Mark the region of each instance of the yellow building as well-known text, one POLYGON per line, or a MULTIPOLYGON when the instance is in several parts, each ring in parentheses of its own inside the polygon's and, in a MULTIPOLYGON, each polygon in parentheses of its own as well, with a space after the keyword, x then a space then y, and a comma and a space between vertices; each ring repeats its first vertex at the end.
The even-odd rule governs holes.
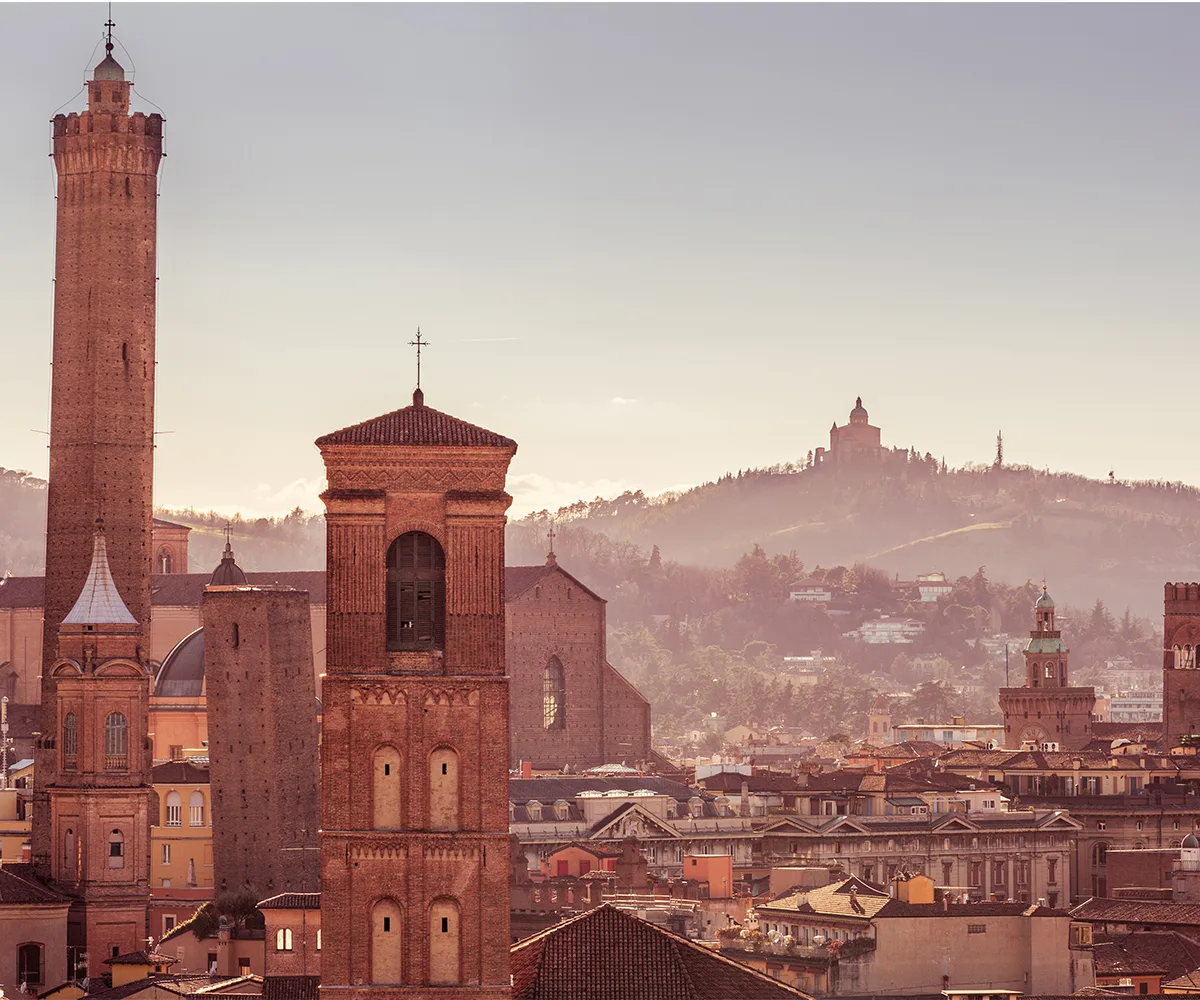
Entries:
POLYGON ((28 798, 32 784, 33 760, 22 760, 11 766, 6 788, 0 788, 0 861, 24 861, 24 850, 31 840, 31 825, 28 798))
POLYGON ((159 799, 158 821, 151 829, 151 890, 179 888, 211 888, 213 883, 211 809, 209 770, 185 760, 158 764, 153 769, 153 783, 159 799))

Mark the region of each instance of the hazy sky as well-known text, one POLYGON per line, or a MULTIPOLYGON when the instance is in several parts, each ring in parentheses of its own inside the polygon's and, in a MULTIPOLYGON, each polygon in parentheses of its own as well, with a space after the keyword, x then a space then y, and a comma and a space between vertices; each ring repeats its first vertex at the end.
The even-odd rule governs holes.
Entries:
MULTIPOLYGON (((1194 5, 668 6, 114 5, 117 33, 136 63, 136 91, 167 113, 159 227, 158 416, 157 503, 264 513, 316 507, 323 471, 312 441, 321 433, 406 405, 415 381, 409 341, 419 323, 431 343, 423 372, 427 403, 519 440, 510 483, 516 513, 631 487, 656 491, 805 455, 862 395, 886 443, 931 450, 953 464, 989 460, 1001 427, 1009 460, 1090 474, 1200 481, 1194 358, 1200 302, 1200 8, 1194 5)), ((0 5, 1 332, 0 466, 46 471, 51 324, 55 185, 46 122, 61 103, 74 110, 107 10, 95 5, 0 5)))

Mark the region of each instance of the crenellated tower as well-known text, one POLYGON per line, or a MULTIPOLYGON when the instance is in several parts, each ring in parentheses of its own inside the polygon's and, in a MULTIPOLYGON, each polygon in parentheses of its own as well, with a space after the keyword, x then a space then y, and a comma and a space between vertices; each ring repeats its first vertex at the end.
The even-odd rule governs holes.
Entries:
POLYGON ((43 743, 54 743, 56 767, 44 784, 49 806, 50 878, 54 887, 72 900, 66 931, 72 973, 81 954, 87 954, 87 976, 101 976, 106 959, 145 948, 150 896, 150 824, 158 803, 152 784, 152 754, 148 731, 148 689, 150 674, 144 651, 142 628, 121 597, 110 570, 103 521, 95 525, 88 575, 76 600, 58 628, 55 658, 48 676, 54 689, 54 739, 43 736, 43 743))
POLYGON ((1163 713, 1164 751, 1176 747, 1193 737, 1200 739, 1200 671, 1197 667, 1200 656, 1200 583, 1166 583, 1164 589, 1163 713))
MULTIPOLYGON (((113 56, 110 35, 106 55, 87 82, 88 110, 53 118, 53 156, 57 174, 57 217, 41 712, 43 734, 54 733, 56 707, 53 674, 59 627, 87 578, 94 520, 104 517, 111 574, 134 620, 148 629, 150 602, 153 437, 154 427, 156 232, 157 174, 162 155, 162 116, 129 112, 131 83, 113 56)), ((33 861, 43 874, 49 871, 51 850, 44 777, 56 769, 51 740, 37 764, 34 803, 33 861)))
POLYGON ((495 1000, 509 996, 508 686, 504 642, 504 530, 510 498, 504 484, 516 442, 427 407, 419 388, 410 406, 317 440, 327 471, 327 671, 323 679, 321 880, 322 886, 322 995, 355 1000, 438 996, 495 1000))
POLYGON ((1025 649, 1026 677, 1023 688, 1000 688, 1000 705, 1005 720, 1005 748, 1018 749, 1028 742, 1043 748, 1054 746, 1064 749, 1079 749, 1091 740, 1095 701, 1094 688, 1070 686, 1068 675, 1068 651, 1057 623, 1055 604, 1044 585, 1043 591, 1034 608, 1034 625, 1025 649))

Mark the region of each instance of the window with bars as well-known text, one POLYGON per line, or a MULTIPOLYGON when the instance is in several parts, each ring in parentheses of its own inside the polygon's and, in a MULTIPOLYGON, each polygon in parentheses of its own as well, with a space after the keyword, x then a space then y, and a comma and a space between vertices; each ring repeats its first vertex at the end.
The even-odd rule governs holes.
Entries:
POLYGON ((63 738, 63 744, 64 756, 73 757, 77 755, 78 747, 78 733, 77 718, 74 713, 68 713, 64 721, 63 738))
POLYGON ((125 758, 128 754, 128 725, 126 717, 118 711, 107 716, 105 724, 105 753, 107 758, 125 758))
POLYGON ((387 576, 388 648, 395 651, 443 649, 445 642, 445 561, 443 549, 436 539, 424 532, 409 532, 396 539, 389 549, 387 560, 387 576))
POLYGON ((565 730, 565 677, 562 664, 557 657, 551 657, 544 669, 543 680, 544 730, 565 730))

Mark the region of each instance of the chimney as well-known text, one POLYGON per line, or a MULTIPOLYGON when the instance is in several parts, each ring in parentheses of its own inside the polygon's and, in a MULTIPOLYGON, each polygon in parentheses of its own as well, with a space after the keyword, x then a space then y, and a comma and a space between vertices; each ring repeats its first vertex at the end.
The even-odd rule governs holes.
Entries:
POLYGON ((521 778, 527 780, 532 779, 532 766, 531 761, 525 760, 520 761, 521 778))
POLYGON ((749 788, 747 780, 742 780, 740 792, 739 811, 739 815, 743 817, 750 816, 749 788))

